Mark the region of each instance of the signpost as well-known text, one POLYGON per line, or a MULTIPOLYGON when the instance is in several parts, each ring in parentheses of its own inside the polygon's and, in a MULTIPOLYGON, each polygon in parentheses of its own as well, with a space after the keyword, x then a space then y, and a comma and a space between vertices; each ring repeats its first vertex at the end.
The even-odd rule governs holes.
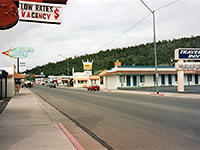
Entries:
POLYGON ((175 60, 177 60, 177 63, 175 63, 175 67, 177 71, 178 77, 178 90, 179 92, 183 92, 184 90, 184 73, 195 73, 195 72, 200 70, 200 62, 183 62, 186 60, 200 60, 200 48, 180 48, 175 50, 175 60))
POLYGON ((84 73, 90 75, 92 75, 92 67, 93 59, 92 62, 89 62, 87 59, 87 62, 84 62, 82 59, 84 69, 84 73))
POLYGON ((11 48, 8 50, 1 53, 8 56, 11 58, 17 58, 17 71, 19 74, 19 58, 26 58, 28 56, 28 52, 34 52, 34 48, 30 47, 19 47, 15 48, 11 49, 13 48, 11 48))

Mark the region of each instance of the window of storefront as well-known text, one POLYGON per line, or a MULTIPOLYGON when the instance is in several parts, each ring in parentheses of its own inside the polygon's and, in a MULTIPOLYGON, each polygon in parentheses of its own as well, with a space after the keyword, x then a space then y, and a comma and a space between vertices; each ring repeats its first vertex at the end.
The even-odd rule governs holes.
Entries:
POLYGON ((79 80, 78 79, 78 84, 87 84, 87 81, 79 80))
POLYGON ((192 81, 192 74, 188 74, 188 81, 192 81))

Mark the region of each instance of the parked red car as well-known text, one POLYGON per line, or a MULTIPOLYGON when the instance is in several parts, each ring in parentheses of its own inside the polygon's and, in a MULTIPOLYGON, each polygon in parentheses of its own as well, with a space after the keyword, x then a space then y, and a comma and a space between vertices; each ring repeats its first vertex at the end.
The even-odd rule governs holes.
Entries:
POLYGON ((97 84, 93 84, 91 85, 87 88, 88 90, 89 92, 89 90, 92 91, 92 90, 97 91, 95 90, 99 91, 100 90, 100 86, 97 85, 97 84))

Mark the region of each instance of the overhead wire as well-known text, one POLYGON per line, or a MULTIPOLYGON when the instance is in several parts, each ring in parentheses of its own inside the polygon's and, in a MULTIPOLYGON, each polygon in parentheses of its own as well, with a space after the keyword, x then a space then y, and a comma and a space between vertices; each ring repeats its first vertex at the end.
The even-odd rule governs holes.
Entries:
POLYGON ((122 33, 118 36, 103 46, 96 51, 98 51, 104 48, 112 43, 116 40, 118 39, 125 34, 134 28, 139 24, 142 22, 152 14, 150 12, 148 15, 143 18, 138 22, 131 27, 129 29, 122 33))
MULTIPOLYGON (((134 28, 139 24, 141 23, 152 14, 152 10, 151 9, 151 13, 150 13, 146 16, 143 18, 138 22, 131 27, 129 29, 122 33, 118 36, 103 46, 97 50, 97 51, 101 50, 115 41, 121 37, 128 32, 134 28)), ((155 11, 157 11, 166 7, 175 3, 179 1, 180 0, 177 0, 161 7, 154 10, 155 11)))

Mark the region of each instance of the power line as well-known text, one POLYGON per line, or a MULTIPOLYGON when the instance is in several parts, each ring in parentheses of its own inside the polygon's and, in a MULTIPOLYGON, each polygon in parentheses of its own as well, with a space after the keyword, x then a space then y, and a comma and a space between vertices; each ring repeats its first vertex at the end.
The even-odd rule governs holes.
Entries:
POLYGON ((127 30, 112 40, 97 50, 98 51, 102 49, 112 43, 116 40, 118 39, 125 34, 134 28, 139 24, 142 22, 152 14, 150 12, 148 15, 143 18, 138 22, 127 30))
POLYGON ((161 7, 156 9, 155 11, 157 11, 166 7, 168 7, 168 6, 173 4, 179 1, 180 0, 176 0, 176 1, 170 3, 161 7))
MULTIPOLYGON (((98 51, 104 48, 109 45, 115 41, 128 32, 134 28, 139 24, 142 22, 151 15, 153 11, 148 7, 147 7, 150 11, 151 13, 146 16, 143 18, 138 22, 130 28, 115 38, 103 46, 96 51, 98 51)), ((169 6, 170 5, 171 5, 179 1, 180 0, 177 0, 161 7, 154 10, 154 12, 169 6)), ((143 4, 147 6, 142 0, 140 0, 143 4)))

